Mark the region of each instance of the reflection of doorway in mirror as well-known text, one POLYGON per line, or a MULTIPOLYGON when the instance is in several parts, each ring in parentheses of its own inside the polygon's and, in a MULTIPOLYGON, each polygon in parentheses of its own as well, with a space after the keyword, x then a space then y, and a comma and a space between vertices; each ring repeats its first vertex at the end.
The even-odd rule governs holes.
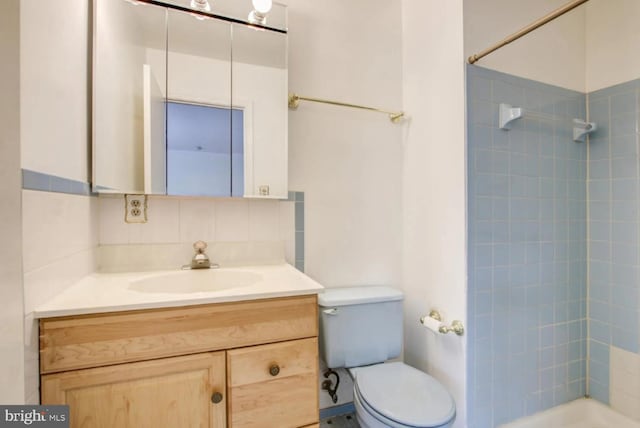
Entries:
POLYGON ((221 106, 171 101, 167 105, 167 195, 213 196, 244 196, 244 111, 221 106))

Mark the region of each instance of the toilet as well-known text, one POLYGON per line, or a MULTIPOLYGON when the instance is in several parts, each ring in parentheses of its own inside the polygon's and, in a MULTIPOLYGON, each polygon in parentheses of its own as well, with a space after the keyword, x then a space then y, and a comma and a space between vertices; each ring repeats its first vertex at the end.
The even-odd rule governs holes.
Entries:
POLYGON ((403 295, 399 290, 382 286, 325 289, 318 297, 320 320, 320 348, 321 356, 330 368, 347 368, 354 381, 354 402, 357 420, 363 428, 443 428, 452 426, 456 414, 455 403, 449 392, 433 377, 401 362, 384 363, 400 355, 403 337, 403 318, 402 307, 403 295))

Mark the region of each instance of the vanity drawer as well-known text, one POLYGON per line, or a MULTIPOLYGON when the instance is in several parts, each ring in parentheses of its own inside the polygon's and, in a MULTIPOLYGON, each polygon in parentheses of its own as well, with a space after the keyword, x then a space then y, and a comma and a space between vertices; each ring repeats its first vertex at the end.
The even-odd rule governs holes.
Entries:
POLYGON ((40 359, 41 373, 47 373, 188 354, 262 344, 317 336, 317 304, 315 295, 306 296, 203 305, 177 308, 170 308, 42 319, 40 323, 40 359))
POLYGON ((312 425, 318 422, 319 411, 318 406, 318 345, 317 338, 304 339, 227 351, 227 375, 229 422, 230 428, 251 427, 274 427, 291 428, 312 425))

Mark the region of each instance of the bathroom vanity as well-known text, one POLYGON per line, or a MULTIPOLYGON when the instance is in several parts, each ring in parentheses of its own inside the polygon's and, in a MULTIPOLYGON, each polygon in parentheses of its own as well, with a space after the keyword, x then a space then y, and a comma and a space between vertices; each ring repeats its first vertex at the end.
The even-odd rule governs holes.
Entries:
MULTIPOLYGON (((69 404, 71 426, 201 427, 317 427, 319 415, 318 402, 318 335, 317 294, 323 287, 286 264, 252 269, 261 279, 248 285, 197 293, 177 293, 172 298, 165 288, 159 293, 148 293, 134 287, 142 279, 148 283, 174 275, 176 284, 202 272, 182 272, 135 274, 95 274, 72 287, 40 310, 41 404, 69 404), (120 299, 130 295, 118 305, 91 292, 109 283, 120 299), (150 305, 158 307, 146 309, 120 310, 126 308, 138 308, 150 305), (66 312, 79 312, 73 315, 47 316, 66 312), (191 304, 183 305, 180 299, 187 299, 191 304), (199 298, 204 304, 194 304, 199 298)), ((234 278, 234 269, 228 269, 225 279, 234 278)))

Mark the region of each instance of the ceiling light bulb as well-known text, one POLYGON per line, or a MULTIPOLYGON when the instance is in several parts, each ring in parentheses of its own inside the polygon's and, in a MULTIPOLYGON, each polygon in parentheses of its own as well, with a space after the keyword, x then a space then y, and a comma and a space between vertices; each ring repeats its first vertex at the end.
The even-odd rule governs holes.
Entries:
POLYGON ((210 12, 211 8, 208 0, 191 0, 190 4, 191 8, 202 11, 206 12, 210 12))
POLYGON ((252 0, 253 6, 255 10, 256 11, 261 14, 266 14, 271 10, 272 6, 272 0, 252 0))

